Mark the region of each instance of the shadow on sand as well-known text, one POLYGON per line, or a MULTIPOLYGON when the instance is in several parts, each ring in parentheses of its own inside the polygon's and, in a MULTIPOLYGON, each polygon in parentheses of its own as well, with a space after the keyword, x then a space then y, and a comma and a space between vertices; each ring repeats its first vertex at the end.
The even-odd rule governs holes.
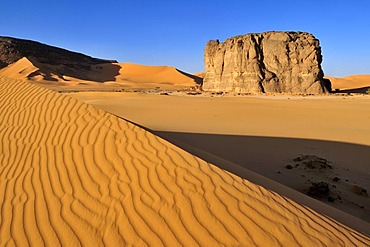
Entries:
POLYGON ((42 63, 33 58, 30 57, 29 60, 38 70, 28 75, 29 80, 30 79, 35 76, 42 76, 44 80, 54 82, 59 80, 54 78, 53 79, 52 75, 56 75, 60 81, 70 81, 64 77, 70 77, 82 80, 97 82, 115 81, 117 76, 120 74, 119 72, 121 68, 120 66, 112 63, 98 64, 92 64, 84 63, 78 64, 70 62, 70 63, 52 65, 50 64, 42 63))
POLYGON ((187 73, 180 70, 176 69, 178 72, 188 77, 189 77, 194 80, 197 85, 202 85, 203 83, 203 78, 190 74, 187 73))
POLYGON ((335 190, 340 193, 340 189, 346 190, 342 195, 350 198, 358 196, 351 194, 349 184, 361 184, 369 190, 370 146, 330 141, 289 138, 207 134, 152 131, 159 136, 206 161, 214 164, 239 176, 277 192, 312 208, 360 231, 370 234, 370 202, 368 197, 359 199, 368 203, 363 208, 349 207, 338 202, 330 203, 326 200, 322 200, 331 206, 327 208, 322 203, 300 193, 303 198, 291 191, 287 190, 285 186, 289 187, 304 193, 301 188, 297 188, 297 183, 308 187, 306 179, 314 181, 315 177, 321 180, 323 170, 309 171, 313 178, 299 178, 298 171, 287 170, 286 165, 291 163, 294 159, 302 155, 313 155, 326 158, 335 169, 329 171, 328 180, 332 181, 333 177, 340 176, 342 180, 336 185, 340 185, 335 190), (341 216, 344 210, 352 216, 351 220, 341 216), (337 214, 332 206, 339 208, 341 211, 337 214))
POLYGON ((370 86, 366 86, 368 87, 357 88, 344 90, 333 91, 332 93, 353 93, 366 94, 369 90, 370 92, 370 86))

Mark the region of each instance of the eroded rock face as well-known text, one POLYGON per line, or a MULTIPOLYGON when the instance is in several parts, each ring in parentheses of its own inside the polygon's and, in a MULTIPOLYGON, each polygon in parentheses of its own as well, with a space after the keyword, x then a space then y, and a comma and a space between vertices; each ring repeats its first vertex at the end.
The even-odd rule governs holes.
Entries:
POLYGON ((225 42, 221 43, 217 40, 208 42, 205 49, 205 55, 204 60, 206 71, 206 75, 203 82, 203 90, 244 93, 274 93, 321 94, 327 91, 324 86, 323 76, 323 72, 321 68, 322 57, 319 42, 312 34, 301 32, 267 32, 259 34, 248 34, 227 39, 225 42))
POLYGON ((4 67, 8 65, 17 61, 23 57, 31 57, 39 62, 54 65, 64 65, 70 68, 79 69, 90 69, 90 65, 106 63, 118 62, 114 60, 106 60, 94 58, 83 54, 69 51, 64 49, 51 46, 37 42, 29 40, 20 39, 8 37, 0 37, 0 68, 4 67))

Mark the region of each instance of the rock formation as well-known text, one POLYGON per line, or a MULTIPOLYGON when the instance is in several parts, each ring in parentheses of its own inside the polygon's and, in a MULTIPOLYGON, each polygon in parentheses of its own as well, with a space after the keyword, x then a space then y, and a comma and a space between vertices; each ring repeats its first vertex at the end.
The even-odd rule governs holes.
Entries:
POLYGON ((99 64, 104 63, 113 63, 118 61, 110 60, 106 60, 94 58, 80 53, 73 52, 63 49, 51 46, 37 42, 29 40, 18 39, 9 37, 0 37, 0 69, 8 65, 17 61, 23 57, 30 57, 42 63, 53 65, 64 65, 72 69, 76 69, 89 70, 91 65, 99 64))
POLYGON ((323 72, 321 68, 322 57, 319 42, 312 34, 301 32, 267 32, 259 34, 248 34, 227 39, 225 42, 221 43, 217 40, 208 42, 206 46, 204 60, 206 71, 206 75, 203 82, 203 90, 244 93, 272 93, 321 94, 327 92, 323 79, 323 72))

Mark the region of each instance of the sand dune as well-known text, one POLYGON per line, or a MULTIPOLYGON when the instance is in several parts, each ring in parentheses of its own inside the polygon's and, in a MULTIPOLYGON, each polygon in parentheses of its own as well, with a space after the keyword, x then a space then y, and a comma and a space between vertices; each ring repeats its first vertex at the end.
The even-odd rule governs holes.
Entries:
POLYGON ((340 90, 347 90, 364 88, 369 87, 370 89, 370 75, 351 75, 353 76, 342 77, 344 78, 326 77, 331 80, 333 90, 339 89, 340 90))
POLYGON ((24 79, 28 78, 31 74, 39 70, 30 60, 24 57, 16 62, 0 70, 0 75, 14 78, 19 79, 24 79))
MULTIPOLYGON (((70 95, 119 116, 123 117, 148 128, 179 146, 190 151, 195 147, 241 166, 306 194, 313 182, 326 182, 330 185, 331 195, 336 201, 328 201, 326 196, 320 199, 326 203, 370 223, 370 198, 357 195, 350 190, 355 185, 361 186, 369 191, 370 187, 369 173, 370 147, 370 96, 350 96, 300 97, 286 96, 252 97, 219 96, 209 97, 200 95, 194 96, 166 96, 151 94, 127 93, 78 93, 70 95), (286 170, 286 164, 295 164, 293 160, 303 154, 315 155, 329 160, 334 168, 325 173, 298 169, 286 170), (341 178, 341 182, 332 182, 335 177, 341 178), (187 148, 184 143, 192 146, 187 148)), ((360 225, 351 220, 345 222, 353 227, 360 225)), ((341 216, 330 214, 331 217, 342 220, 341 216)), ((328 213, 320 207, 315 209, 323 213, 328 213)), ((369 234, 370 224, 366 223, 369 234)), ((223 165, 210 160, 208 160, 217 165, 223 165)))
POLYGON ((121 119, 64 95, 57 94, 23 81, 0 77, 0 118, 0 245, 65 245, 72 246, 79 245, 94 246, 98 245, 119 246, 125 245, 172 246, 262 245, 267 246, 365 246, 370 244, 369 238, 305 207, 220 169, 121 119))
POLYGON ((202 79, 198 77, 186 73, 169 66, 150 66, 127 63, 112 63, 93 65, 86 69, 79 69, 73 68, 63 65, 53 65, 41 63, 31 58, 23 58, 1 70, 0 75, 20 79, 26 79, 37 83, 41 83, 48 88, 60 91, 64 89, 68 86, 73 86, 72 89, 77 90, 83 88, 84 90, 89 89, 111 90, 115 88, 127 89, 134 88, 148 89, 159 88, 170 89, 175 90, 193 87, 200 83, 202 79))
POLYGON ((194 80, 180 72, 176 69, 172 67, 168 66, 148 66, 128 63, 124 63, 119 65, 122 67, 119 79, 124 80, 145 83, 154 83, 175 84, 180 84, 188 86, 194 86, 194 80))
POLYGON ((73 70, 60 65, 60 66, 45 64, 40 63, 33 59, 24 57, 23 58, 12 64, 0 70, 0 75, 9 77, 17 79, 25 79, 30 80, 34 82, 46 82, 51 83, 62 82, 58 85, 62 85, 68 82, 72 85, 78 84, 76 81, 72 82, 68 79, 76 79, 70 76, 79 74, 73 70))

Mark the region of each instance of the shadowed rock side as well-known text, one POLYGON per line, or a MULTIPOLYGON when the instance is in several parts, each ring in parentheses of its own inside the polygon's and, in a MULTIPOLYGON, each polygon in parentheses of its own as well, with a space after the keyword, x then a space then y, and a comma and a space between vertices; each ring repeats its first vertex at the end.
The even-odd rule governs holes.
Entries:
POLYGON ((69 51, 68 50, 51 46, 34 41, 0 36, 0 68, 15 62, 24 57, 30 57, 36 60, 41 63, 52 65, 63 65, 72 69, 89 70, 91 65, 106 63, 115 63, 118 61, 100 59, 91 57, 80 53, 69 51))
POLYGON ((0 200, 0 245, 18 246, 22 245, 105 246, 220 246, 365 246, 370 244, 369 238, 312 210, 216 167, 190 154, 133 124, 64 95, 60 95, 27 82, 4 77, 0 77, 0 200))
POLYGON ((203 89, 207 91, 221 91, 243 93, 274 93, 321 94, 326 92, 323 79, 323 72, 321 68, 322 57, 319 42, 312 34, 301 32, 267 32, 259 34, 248 34, 227 39, 225 42, 221 43, 217 40, 208 42, 205 49, 204 64, 205 62, 206 74, 203 84, 203 89))

